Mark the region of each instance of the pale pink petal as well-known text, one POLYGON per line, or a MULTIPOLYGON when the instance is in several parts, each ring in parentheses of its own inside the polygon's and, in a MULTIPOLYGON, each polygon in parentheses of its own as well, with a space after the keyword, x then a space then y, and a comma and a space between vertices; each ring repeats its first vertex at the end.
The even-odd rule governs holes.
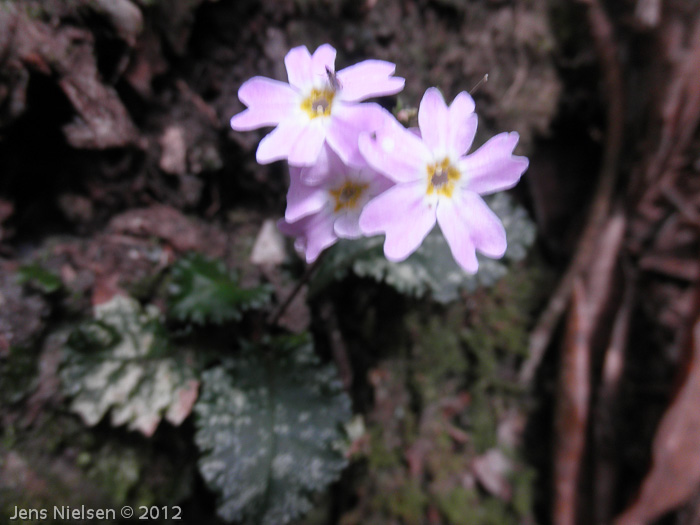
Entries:
POLYGON ((319 155, 314 165, 302 167, 300 175, 302 183, 310 185, 317 185, 322 183, 327 180, 331 171, 331 155, 337 158, 337 155, 334 154, 326 142, 319 155))
POLYGON ((334 105, 331 119, 328 129, 327 142, 344 163, 355 165, 364 164, 364 159, 359 150, 358 141, 361 132, 371 132, 381 127, 390 114, 380 106, 372 103, 348 105, 340 103, 334 105))
POLYGON ((310 216, 305 237, 305 249, 306 261, 310 263, 316 260, 322 251, 336 242, 338 238, 334 231, 334 222, 333 217, 330 211, 323 212, 310 216))
POLYGON ((314 82, 311 63, 311 56, 306 46, 301 46, 291 49, 286 55, 284 60, 288 76, 289 84, 302 91, 305 91, 312 86, 314 82))
POLYGON ((314 165, 301 167, 301 179, 305 184, 314 185, 319 185, 326 181, 330 173, 327 162, 324 160, 323 149, 314 165))
POLYGON ((317 213, 306 217, 294 223, 289 223, 283 220, 278 222, 278 227, 283 234, 297 237, 295 244, 295 248, 305 254, 306 261, 310 263, 316 260, 322 251, 336 242, 337 238, 333 229, 333 214, 327 209, 317 213))
POLYGON ((290 167, 290 183, 287 195, 287 207, 285 213, 285 220, 292 223, 306 216, 319 212, 323 207, 329 203, 329 195, 327 190, 321 187, 304 184, 301 179, 301 168, 290 167))
POLYGON ((258 76, 250 79, 243 83, 240 88, 238 94, 239 99, 248 107, 254 106, 287 105, 296 103, 298 96, 294 90, 286 83, 268 78, 258 76))
POLYGON ((368 203, 361 214, 359 223, 362 231, 367 235, 371 235, 384 232, 386 236, 384 247, 385 256, 392 261, 399 261, 403 260, 416 250, 433 227, 436 219, 435 208, 427 203, 424 198, 425 192, 425 184, 422 180, 394 186, 368 203))
POLYGON ((271 132, 262 139, 258 147, 256 154, 256 160, 261 164, 265 164, 282 159, 287 158, 292 147, 304 129, 306 124, 295 119, 289 119, 282 122, 271 132))
POLYGON ((308 216, 294 223, 289 223, 284 219, 280 219, 277 223, 278 229, 285 235, 295 237, 294 247, 297 252, 305 256, 307 240, 306 237, 306 231, 310 217, 308 216))
POLYGON ((343 69, 336 74, 341 86, 341 99, 351 102, 359 101, 367 98, 395 94, 403 89, 405 82, 403 78, 390 76, 394 73, 396 67, 393 63, 377 60, 367 60, 343 69))
POLYGON ((478 251, 491 258, 499 258, 503 256, 507 247, 506 232, 500 219, 488 206, 478 194, 467 191, 461 191, 456 202, 459 206, 458 212, 467 226, 472 241, 478 251))
POLYGON ((380 174, 375 171, 370 167, 368 167, 359 172, 358 180, 369 183, 368 194, 372 197, 384 192, 396 184, 395 182, 381 174, 380 174))
MULTIPOLYGON (((449 207, 453 222, 452 226, 460 228, 464 235, 468 236, 474 248, 485 255, 492 258, 499 258, 503 256, 507 247, 506 233, 501 221, 478 194, 464 190, 455 194, 452 200, 444 199, 438 205, 438 219, 440 215, 440 207, 444 207, 443 214, 449 207)), ((441 228, 444 222, 440 222, 441 228)))
POLYGON ((446 240, 457 263, 468 273, 475 273, 478 268, 478 262, 476 257, 475 248, 468 229, 468 225, 464 222, 456 204, 452 199, 442 199, 437 206, 437 220, 441 230, 446 240))
POLYGON ((332 72, 335 71, 336 50, 328 44, 324 44, 318 47, 311 58, 312 73, 315 79, 321 77, 325 83, 327 79, 327 73, 326 68, 332 72))
POLYGON ((359 214, 355 211, 349 211, 335 217, 336 218, 334 224, 334 231, 337 236, 341 238, 345 238, 354 239, 362 236, 362 232, 359 225, 359 214))
POLYGON ((477 127, 477 116, 474 112, 475 106, 474 102, 471 96, 465 92, 460 92, 449 107, 449 136, 448 145, 450 152, 458 156, 462 156, 468 151, 471 146, 475 136, 477 127))
POLYGON ((294 108, 298 101, 298 96, 288 84, 263 77, 254 77, 243 84, 239 90, 238 96, 241 101, 248 106, 248 109, 232 117, 230 123, 232 128, 239 131, 246 131, 270 125, 276 125, 287 117, 294 108))
POLYGON ((430 152, 422 140, 413 133, 402 126, 389 113, 384 125, 373 134, 361 132, 358 143, 360 152, 370 166, 397 182, 405 182, 423 179, 427 176, 426 167, 432 157, 430 152))
POLYGON ((428 147, 435 153, 439 155, 447 155, 448 149, 449 112, 443 97, 437 88, 432 87, 427 89, 420 103, 418 113, 418 120, 422 138, 428 147))
POLYGON ((301 220, 293 223, 289 222, 284 219, 279 219, 277 222, 277 227, 284 235, 291 236, 295 237, 303 234, 305 230, 304 226, 305 226, 308 221, 308 217, 301 220))
POLYGON ((322 119, 313 119, 305 125, 302 131, 292 146, 288 158, 289 164, 293 166, 308 166, 314 164, 318 158, 326 138, 326 129, 321 120, 322 119))
POLYGON ((231 128, 237 131, 248 131, 262 127, 269 126, 273 126, 279 123, 278 117, 280 113, 270 108, 259 108, 256 110, 247 109, 233 116, 230 121, 231 128))
POLYGON ((327 159, 327 168, 331 177, 344 177, 355 171, 343 161, 338 154, 327 145, 326 144, 321 156, 325 155, 327 159))
POLYGON ((476 151, 460 160, 459 166, 465 178, 465 188, 479 194, 488 194, 514 187, 528 167, 529 162, 526 157, 513 156, 512 152, 519 138, 516 132, 502 133, 492 138, 476 151))

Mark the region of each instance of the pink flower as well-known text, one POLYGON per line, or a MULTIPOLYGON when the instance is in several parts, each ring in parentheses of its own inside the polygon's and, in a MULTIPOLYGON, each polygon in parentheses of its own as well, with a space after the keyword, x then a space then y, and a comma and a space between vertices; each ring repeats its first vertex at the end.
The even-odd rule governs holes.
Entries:
POLYGON ((456 261, 466 272, 473 273, 478 269, 476 250, 492 258, 502 258, 507 246, 504 226, 480 196, 514 187, 528 166, 528 158, 511 155, 519 137, 517 133, 502 133, 494 137, 472 154, 466 155, 473 142, 477 125, 474 101, 467 92, 460 93, 448 108, 437 88, 429 88, 420 103, 418 115, 420 137, 405 128, 394 119, 387 119, 383 127, 371 134, 365 133, 360 136, 359 147, 367 162, 378 171, 392 178, 397 184, 368 203, 363 210, 359 223, 364 235, 386 233, 384 252, 388 260, 401 261, 417 249, 437 221, 456 261))
POLYGON ((385 61, 366 60, 335 73, 336 49, 325 43, 311 55, 305 45, 294 48, 285 56, 289 84, 263 77, 255 77, 245 82, 239 90, 238 97, 248 108, 231 119, 232 129, 245 131, 267 126, 277 126, 274 130, 263 138, 258 147, 256 157, 259 163, 264 164, 285 158, 293 166, 310 166, 315 164, 324 144, 328 144, 346 164, 362 162, 357 146, 357 140, 360 132, 374 129, 380 125, 386 114, 378 104, 357 104, 357 102, 370 97, 394 94, 403 88, 405 79, 392 76, 396 65, 385 61))
POLYGON ((366 165, 358 167, 345 165, 338 156, 326 146, 322 151, 323 163, 330 171, 320 184, 310 185, 303 182, 300 168, 290 167, 290 185, 287 196, 287 207, 284 220, 277 223, 283 233, 297 237, 295 244, 296 249, 305 254, 307 262, 313 262, 323 250, 336 242, 338 238, 359 238, 362 234, 359 225, 360 212, 368 201, 392 186, 392 182, 366 165))

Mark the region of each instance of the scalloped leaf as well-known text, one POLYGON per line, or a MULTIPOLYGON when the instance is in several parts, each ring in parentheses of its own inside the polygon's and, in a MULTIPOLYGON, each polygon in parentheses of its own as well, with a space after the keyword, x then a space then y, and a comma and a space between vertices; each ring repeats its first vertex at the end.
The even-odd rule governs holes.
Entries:
POLYGON ((223 261, 208 258, 200 254, 192 253, 178 260, 172 268, 172 278, 169 288, 169 314, 176 319, 200 324, 213 323, 219 324, 232 320, 240 320, 244 311, 263 308, 269 303, 272 291, 270 287, 264 285, 254 288, 246 289, 239 287, 236 274, 227 270, 223 261))
POLYGON ((218 513, 223 519, 266 525, 278 525, 286 523, 309 510, 311 506, 309 496, 337 479, 347 463, 344 454, 346 436, 342 426, 351 419, 351 403, 339 380, 334 366, 320 364, 308 336, 288 336, 269 340, 261 346, 245 345, 239 356, 225 360, 222 365, 204 372, 200 397, 195 407, 197 429, 196 442, 203 454, 199 462, 199 468, 208 485, 220 495, 218 513))
POLYGON ((503 259, 497 260, 487 258, 477 254, 479 261, 479 271, 473 275, 465 273, 454 260, 449 247, 438 227, 434 228, 413 255, 404 261, 397 263, 387 260, 383 254, 384 236, 379 236, 354 240, 342 240, 328 250, 312 285, 312 292, 324 287, 330 280, 343 278, 349 270, 361 277, 369 277, 392 286, 399 292, 409 296, 422 297, 429 293, 439 303, 447 303, 458 298, 460 289, 472 291, 481 286, 492 286, 507 273, 509 264, 524 259, 535 238, 535 227, 524 208, 514 203, 509 195, 501 193, 487 199, 488 204, 503 222, 508 240, 508 247, 503 259))
POLYGON ((73 399, 69 408, 81 417, 88 426, 95 426, 111 409, 111 424, 116 427, 127 423, 129 429, 138 430, 147 436, 152 435, 163 417, 177 426, 189 415, 196 399, 199 385, 187 356, 174 351, 168 344, 157 307, 151 306, 144 309, 132 298, 116 295, 111 300, 94 307, 94 320, 84 323, 75 329, 68 338, 61 371, 61 377, 64 393, 73 399))

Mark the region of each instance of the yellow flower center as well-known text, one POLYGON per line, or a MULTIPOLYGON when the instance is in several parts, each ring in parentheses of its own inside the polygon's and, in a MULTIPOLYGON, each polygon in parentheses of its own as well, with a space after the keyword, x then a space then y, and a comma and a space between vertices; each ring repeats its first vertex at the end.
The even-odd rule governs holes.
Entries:
POLYGON ((340 187, 334 190, 330 190, 330 194, 335 200, 334 213, 347 208, 352 209, 356 207, 359 199, 363 194, 369 185, 350 181, 347 181, 340 187))
POLYGON ((301 107, 312 119, 322 116, 330 116, 332 104, 335 94, 335 90, 328 88, 320 89, 314 88, 308 96, 301 102, 301 107))
POLYGON ((451 197, 454 190, 456 181, 460 179, 461 175, 458 169, 450 163, 449 159, 446 158, 441 161, 427 166, 427 189, 426 194, 431 195, 434 193, 448 197, 451 197))

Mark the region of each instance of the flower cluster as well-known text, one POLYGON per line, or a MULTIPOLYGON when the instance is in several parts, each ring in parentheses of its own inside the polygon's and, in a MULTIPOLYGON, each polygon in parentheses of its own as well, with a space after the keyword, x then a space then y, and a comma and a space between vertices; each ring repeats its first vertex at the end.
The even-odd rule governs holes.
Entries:
POLYGON ((239 98, 248 108, 231 119, 232 129, 243 131, 268 126, 276 126, 259 144, 256 157, 261 164, 286 159, 290 166, 290 180, 285 217, 278 225, 284 233, 296 237, 295 247, 311 262, 340 238, 357 238, 364 235, 385 234, 384 254, 391 261, 402 261, 416 250, 437 222, 458 264, 467 272, 474 273, 478 267, 476 251, 493 258, 503 257, 506 247, 506 236, 502 223, 480 196, 514 187, 528 166, 528 158, 512 155, 519 136, 514 132, 496 135, 473 153, 467 155, 478 127, 474 101, 468 93, 462 91, 448 107, 437 88, 429 88, 420 103, 418 113, 419 129, 406 129, 387 111, 375 103, 360 102, 368 98, 395 94, 404 87, 404 79, 393 76, 395 65, 385 61, 367 60, 335 72, 336 50, 324 43, 311 55, 305 46, 293 48, 285 58, 289 84, 259 76, 246 81, 239 90, 239 98))

